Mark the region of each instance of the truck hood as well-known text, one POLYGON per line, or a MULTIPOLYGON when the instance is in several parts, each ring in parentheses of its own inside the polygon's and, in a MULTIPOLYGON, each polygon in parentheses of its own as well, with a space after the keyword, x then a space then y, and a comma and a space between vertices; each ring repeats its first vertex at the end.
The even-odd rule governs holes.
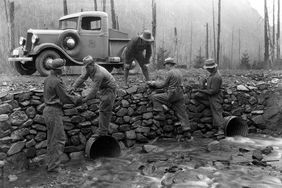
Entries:
POLYGON ((63 32, 65 31, 63 30, 47 30, 49 29, 45 30, 33 29, 29 29, 28 32, 39 35, 41 34, 45 35, 43 34, 51 34, 58 35, 62 33, 63 32))

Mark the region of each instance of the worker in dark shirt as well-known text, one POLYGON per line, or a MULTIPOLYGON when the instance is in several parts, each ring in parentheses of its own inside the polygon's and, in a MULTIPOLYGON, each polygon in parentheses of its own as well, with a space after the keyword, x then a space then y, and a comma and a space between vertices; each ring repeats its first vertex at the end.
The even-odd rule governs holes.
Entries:
POLYGON ((175 68, 175 64, 176 64, 173 58, 167 58, 164 63, 165 67, 168 72, 167 71, 166 77, 164 81, 156 82, 158 81, 150 81, 149 80, 148 85, 156 88, 165 88, 167 92, 166 93, 162 93, 152 94, 151 99, 153 103, 153 105, 154 111, 158 112, 161 116, 164 116, 163 108, 171 107, 174 110, 180 121, 182 129, 185 132, 190 131, 190 124, 188 115, 186 111, 184 96, 182 81, 182 74, 180 70, 175 68))
POLYGON ((147 65, 150 63, 149 61, 152 54, 151 44, 154 40, 152 36, 150 31, 146 30, 139 36, 134 38, 127 44, 127 48, 125 54, 125 62, 124 69, 125 67, 124 73, 125 81, 125 85, 127 85, 128 79, 129 70, 132 68, 133 61, 137 61, 141 68, 146 81, 149 81, 149 74, 147 65), (144 49, 146 52, 145 57, 144 54, 144 49))
POLYGON ((222 78, 220 74, 217 69, 217 65, 213 59, 209 59, 205 61, 204 68, 205 69, 210 73, 209 77, 203 81, 202 86, 203 89, 198 90, 198 91, 195 96, 196 100, 205 105, 210 107, 212 113, 213 121, 213 126, 219 129, 217 133, 219 135, 223 134, 224 119, 222 114, 223 112, 222 104, 223 100, 223 95, 221 91, 222 82, 222 78))
POLYGON ((99 127, 97 131, 94 136, 100 136, 108 134, 108 130, 109 124, 111 120, 112 114, 112 110, 116 96, 117 85, 113 76, 103 67, 95 63, 93 57, 88 56, 83 59, 84 66, 82 69, 82 73, 74 83, 73 88, 75 90, 85 81, 90 77, 92 81, 92 87, 90 92, 83 100, 83 102, 97 97, 97 92, 100 91, 99 121, 99 127))
POLYGON ((60 157, 64 150, 64 147, 66 140, 63 123, 63 112, 62 108, 63 104, 81 104, 82 98, 69 95, 66 90, 63 82, 61 78, 62 72, 65 62, 65 60, 61 59, 56 59, 46 65, 51 69, 50 75, 45 79, 44 84, 44 101, 46 105, 44 109, 43 114, 47 128, 47 170, 50 172, 58 172, 59 168, 60 161, 60 157))

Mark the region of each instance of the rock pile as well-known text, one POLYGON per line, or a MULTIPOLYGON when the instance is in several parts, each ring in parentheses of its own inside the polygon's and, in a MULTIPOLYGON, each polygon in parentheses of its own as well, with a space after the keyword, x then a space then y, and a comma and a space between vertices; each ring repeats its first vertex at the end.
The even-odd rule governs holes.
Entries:
MULTIPOLYGON (((0 160, 6 160, 12 164, 25 159, 30 159, 36 161, 40 160, 46 152, 47 142, 47 129, 42 114, 44 107, 42 90, 34 90, 20 93, 8 94, 0 99, 0 160)), ((118 140, 122 148, 133 146, 136 142, 141 143, 146 143, 150 140, 159 136, 166 137, 173 137, 182 134, 180 126, 177 119, 172 110, 165 111, 165 118, 160 118, 154 113, 149 97, 152 91, 144 85, 136 85, 124 90, 119 90, 113 112, 109 133, 118 140)), ((98 115, 99 99, 93 99, 80 106, 68 105, 64 105, 64 115, 63 119, 65 131, 67 136, 67 141, 65 149, 66 158, 75 152, 83 151, 86 143, 89 138, 96 130, 98 126, 98 115)), ((225 115, 230 115, 241 116, 251 124, 253 118, 264 113, 268 100, 273 93, 266 84, 261 84, 256 87, 240 86, 230 88, 226 87, 224 91, 224 106, 225 115)), ((186 87, 186 105, 192 124, 194 136, 211 135, 213 132, 211 112, 208 108, 194 100, 194 90, 198 85, 186 87)))

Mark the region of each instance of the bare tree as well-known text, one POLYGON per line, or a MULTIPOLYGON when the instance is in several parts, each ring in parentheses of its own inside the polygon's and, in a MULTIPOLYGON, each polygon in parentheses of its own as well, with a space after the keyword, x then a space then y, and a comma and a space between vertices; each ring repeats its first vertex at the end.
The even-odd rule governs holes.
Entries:
POLYGON ((9 19, 10 25, 9 23, 10 27, 10 50, 14 49, 15 47, 15 33, 14 35, 15 30, 14 17, 15 6, 14 5, 14 1, 10 2, 9 3, 9 13, 10 17, 9 19))
POLYGON ((265 14, 264 18, 265 16, 264 27, 264 49, 265 47, 264 56, 264 61, 267 66, 269 66, 269 45, 268 30, 268 21, 267 23, 268 17, 267 4, 266 0, 264 0, 264 16, 265 14))
POLYGON ((278 10, 277 17, 277 30, 276 41, 277 51, 276 56, 277 54, 277 59, 281 58, 280 57, 280 0, 278 0, 278 8, 277 12, 278 10))
POLYGON ((216 58, 216 53, 217 55, 216 50, 216 42, 215 27, 215 15, 214 4, 214 0, 213 0, 212 4, 213 14, 213 38, 214 52, 213 51, 214 55, 214 58, 216 58))
POLYGON ((112 27, 113 29, 117 29, 116 15, 115 10, 114 0, 111 0, 111 11, 112 23, 112 27))
POLYGON ((102 0, 103 8, 103 12, 106 12, 106 0, 102 0))
POLYGON ((238 56, 239 60, 239 64, 240 63, 241 55, 241 32, 239 27, 239 34, 238 38, 239 42, 238 40, 239 47, 238 48, 238 52, 239 58, 238 56))
POLYGON ((152 34, 155 39, 155 40, 153 44, 153 53, 152 58, 153 56, 153 61, 155 64, 156 58, 156 29, 157 25, 156 12, 156 4, 155 0, 152 0, 152 34))
POLYGON ((217 64, 220 64, 219 60, 220 58, 219 59, 220 51, 220 39, 221 23, 221 0, 219 0, 218 3, 218 34, 217 38, 218 36, 217 41, 217 64))
POLYGON ((177 64, 178 62, 178 42, 177 29, 178 28, 174 27, 174 36, 175 44, 174 55, 176 58, 177 63, 176 61, 177 64))
POLYGON ((97 11, 98 9, 97 0, 94 0, 94 10, 97 11))
POLYGON ((63 11, 64 15, 67 15, 68 14, 67 1, 68 0, 63 0, 63 11))
POLYGON ((209 56, 209 32, 208 23, 206 23, 206 57, 208 60, 209 56))
POLYGON ((191 27, 190 31, 191 29, 190 34, 190 51, 189 55, 190 59, 190 64, 192 67, 192 55, 193 41, 193 24, 191 21, 191 27))
POLYGON ((232 31, 231 42, 231 60, 230 61, 232 66, 233 62, 233 50, 234 36, 234 27, 232 27, 232 31))
POLYGON ((272 41, 273 39, 272 44, 273 44, 272 49, 272 59, 276 58, 275 57, 275 45, 276 47, 275 43, 276 45, 275 36, 275 0, 273 0, 273 32, 272 41))

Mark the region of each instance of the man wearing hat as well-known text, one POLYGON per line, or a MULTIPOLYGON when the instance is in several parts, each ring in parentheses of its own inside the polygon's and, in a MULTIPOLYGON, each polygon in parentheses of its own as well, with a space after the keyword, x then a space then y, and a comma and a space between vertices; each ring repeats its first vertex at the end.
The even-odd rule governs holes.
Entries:
POLYGON ((200 103, 205 104, 205 105, 210 107, 212 113, 213 119, 213 126, 217 128, 218 128, 218 130, 217 134, 223 134, 222 127, 223 129, 224 123, 224 119, 222 114, 223 112, 222 104, 223 98, 221 90, 222 82, 222 78, 220 74, 217 70, 217 65, 213 59, 207 59, 204 64, 203 68, 207 70, 210 74, 208 78, 204 80, 203 85, 202 84, 203 89, 198 90, 198 91, 195 96, 195 97, 200 103))
POLYGON ((127 44, 127 48, 125 54, 125 68, 124 73, 125 81, 125 85, 127 85, 129 71, 131 67, 134 60, 136 60, 139 64, 141 68, 146 81, 149 81, 149 74, 147 65, 149 64, 149 61, 152 53, 151 44, 154 40, 153 36, 152 36, 150 31, 146 30, 139 36, 134 38, 127 44), (144 50, 146 50, 146 55, 143 54, 144 50))
POLYGON ((65 60, 59 58, 51 61, 46 64, 51 70, 50 75, 45 79, 44 84, 44 101, 46 105, 44 109, 43 114, 47 128, 47 170, 50 172, 58 172, 59 168, 61 154, 64 152, 64 145, 66 141, 66 138, 64 130, 63 122, 62 117, 63 119, 63 109, 62 111, 63 104, 78 104, 82 102, 82 99, 79 97, 72 96, 67 93, 65 86, 60 76, 62 75, 63 68, 65 64, 65 60))
POLYGON ((96 97, 98 90, 100 94, 99 96, 100 98, 99 113, 99 127, 95 135, 99 136, 108 134, 108 130, 109 124, 111 120, 112 114, 112 110, 116 96, 117 85, 113 76, 103 67, 95 63, 95 62, 92 56, 88 56, 83 59, 84 66, 82 69, 82 74, 78 77, 73 86, 74 91, 85 81, 89 78, 92 80, 92 87, 90 93, 82 101, 85 102, 96 97))
POLYGON ((153 107, 155 112, 158 112, 160 117, 165 117, 164 114, 163 110, 168 106, 172 108, 174 110, 180 121, 183 132, 184 130, 184 135, 190 131, 190 126, 188 114, 187 115, 186 111, 183 88, 182 81, 182 74, 180 70, 175 68, 175 64, 176 64, 173 58, 169 57, 170 58, 165 59, 164 63, 165 69, 169 72, 167 72, 165 80, 161 82, 151 81, 147 82, 149 86, 157 88, 165 88, 167 92, 166 93, 162 93, 152 94, 151 99, 153 103, 153 107))

